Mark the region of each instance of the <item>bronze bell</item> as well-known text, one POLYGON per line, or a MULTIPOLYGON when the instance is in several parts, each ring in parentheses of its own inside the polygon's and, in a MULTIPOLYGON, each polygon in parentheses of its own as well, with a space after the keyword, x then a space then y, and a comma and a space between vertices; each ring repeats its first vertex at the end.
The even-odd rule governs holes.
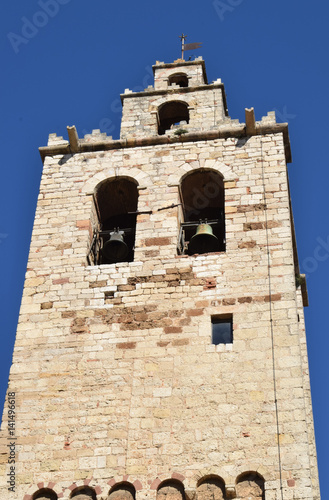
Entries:
POLYGON ((191 239, 188 246, 188 253, 191 255, 196 254, 200 254, 219 251, 220 245, 218 238, 214 234, 211 225, 204 223, 200 223, 197 228, 196 233, 191 239))
POLYGON ((123 231, 116 230, 110 233, 110 239, 105 242, 102 251, 103 255, 111 262, 115 263, 116 262, 121 262, 125 260, 129 252, 129 248, 125 242, 123 237, 124 233, 123 231))

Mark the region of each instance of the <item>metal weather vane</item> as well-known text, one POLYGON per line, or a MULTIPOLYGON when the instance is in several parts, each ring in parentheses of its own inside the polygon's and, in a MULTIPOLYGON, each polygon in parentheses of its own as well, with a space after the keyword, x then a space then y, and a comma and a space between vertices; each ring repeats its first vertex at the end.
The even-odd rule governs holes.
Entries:
POLYGON ((181 57, 184 61, 184 52, 188 50, 190 50, 197 49, 201 47, 202 43, 193 43, 185 44, 185 40, 187 39, 187 36, 183 34, 182 35, 178 37, 181 39, 182 47, 181 46, 182 53, 181 57))

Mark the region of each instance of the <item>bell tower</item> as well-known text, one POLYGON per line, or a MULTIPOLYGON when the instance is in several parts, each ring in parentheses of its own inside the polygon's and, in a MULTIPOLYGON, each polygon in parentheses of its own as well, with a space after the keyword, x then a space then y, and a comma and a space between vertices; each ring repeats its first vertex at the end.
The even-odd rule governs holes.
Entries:
POLYGON ((198 58, 193 61, 157 62, 153 67, 155 84, 136 94, 128 89, 121 95, 123 107, 120 139, 115 140, 96 130, 80 139, 76 127, 68 127, 68 141, 51 133, 47 146, 39 148, 44 164, 2 427, 0 497, 12 500, 280 500, 320 500, 303 311, 308 302, 305 278, 299 272, 286 166, 291 157, 287 123, 277 123, 273 112, 256 122, 253 109, 246 109, 245 124, 228 116, 224 87, 220 79, 208 84, 204 60, 198 58))
POLYGON ((125 94, 121 96, 123 104, 123 109, 121 129, 121 138, 138 138, 160 135, 172 136, 182 131, 186 133, 198 132, 206 130, 214 130, 225 121, 228 115, 224 87, 220 79, 208 85, 204 61, 200 57, 194 61, 180 61, 169 64, 165 64, 158 61, 153 67, 154 75, 154 87, 150 86, 144 92, 134 93, 126 89, 125 94))

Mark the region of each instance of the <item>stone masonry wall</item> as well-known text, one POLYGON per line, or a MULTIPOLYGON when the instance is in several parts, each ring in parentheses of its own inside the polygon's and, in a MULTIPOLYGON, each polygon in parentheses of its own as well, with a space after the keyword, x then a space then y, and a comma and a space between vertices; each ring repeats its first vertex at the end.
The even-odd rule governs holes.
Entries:
MULTIPOLYGON (((282 134, 252 137, 246 140, 230 139, 124 149, 46 158, 36 215, 8 391, 16 394, 16 492, 8 495, 7 405, 4 412, 2 432, 0 497, 15 500, 31 500, 31 495, 41 488, 50 488, 65 500, 77 486, 86 484, 95 489, 98 499, 105 498, 113 485, 127 480, 136 487, 138 500, 155 498, 158 485, 171 477, 182 483, 188 498, 194 498, 202 477, 221 477, 218 495, 238 493, 238 498, 261 498, 260 490, 246 481, 236 484, 241 474, 255 471, 265 479, 265 500, 281 499, 279 461, 280 450, 282 486, 285 500, 319 499, 308 379, 303 372, 307 362, 301 314, 298 323, 297 308, 301 306, 295 282, 285 158, 282 134), (139 190, 138 210, 153 213, 138 215, 134 262, 87 267, 86 257, 91 235, 92 192, 101 180, 121 175, 136 179, 139 190), (190 256, 177 256, 178 208, 159 209, 179 202, 179 184, 184 174, 199 168, 211 169, 223 173, 225 189, 226 252, 190 256), (211 315, 233 314, 233 344, 212 345, 211 340, 211 315), (275 371, 276 395, 273 381, 275 371)), ((201 487, 197 498, 207 498, 201 487)))
POLYGON ((185 124, 180 127, 189 132, 194 132, 204 130, 210 130, 218 128, 218 126, 225 118, 223 102, 222 88, 214 85, 211 95, 212 100, 209 103, 209 86, 204 85, 203 87, 198 87, 194 89, 187 88, 180 88, 176 86, 169 90, 163 95, 151 90, 141 99, 138 94, 128 93, 123 95, 123 110, 120 135, 121 139, 135 137, 148 137, 153 135, 157 135, 158 126, 157 117, 158 109, 163 104, 172 101, 178 101, 186 103, 189 108, 190 119, 188 124, 185 124))

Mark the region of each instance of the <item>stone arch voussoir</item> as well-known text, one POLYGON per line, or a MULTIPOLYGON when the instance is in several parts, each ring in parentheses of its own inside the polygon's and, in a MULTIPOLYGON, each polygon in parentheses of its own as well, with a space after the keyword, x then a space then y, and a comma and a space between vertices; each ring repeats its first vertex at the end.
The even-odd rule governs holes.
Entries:
POLYGON ((256 474, 260 476, 265 482, 269 481, 273 481, 276 477, 277 476, 273 477, 273 471, 268 470, 268 468, 261 466, 256 466, 253 463, 249 469, 245 467, 241 467, 237 468, 237 473, 235 477, 235 482, 236 482, 243 476, 247 474, 256 474))
POLYGON ((197 160, 190 163, 184 163, 179 167, 178 167, 174 173, 169 176, 168 183, 171 185, 179 185, 184 177, 193 171, 201 169, 206 170, 211 170, 222 175, 224 182, 230 180, 231 180, 235 177, 232 168, 228 166, 223 163, 216 160, 197 160))
POLYGON ((222 481, 225 485, 227 484, 227 480, 228 478, 224 476, 223 471, 222 471, 216 467, 208 467, 210 468, 201 469, 194 474, 192 478, 193 484, 190 485, 195 489, 206 480, 212 478, 216 478, 222 481))
POLYGON ((114 179, 117 177, 128 177, 133 180, 135 180, 140 190, 152 184, 151 183, 150 178, 146 173, 135 167, 129 169, 129 176, 127 176, 127 169, 124 167, 119 167, 117 168, 110 166, 103 165, 102 171, 95 173, 82 187, 82 192, 86 194, 92 194, 96 186, 102 182, 108 179, 114 179))
POLYGON ((107 483, 108 487, 109 486, 107 494, 116 487, 117 487, 121 484, 131 485, 135 488, 136 492, 142 489, 143 489, 143 485, 137 477, 128 475, 123 475, 125 476, 116 476, 110 479, 107 483))
POLYGON ((76 488, 87 487, 91 488, 91 489, 95 490, 96 496, 100 495, 103 491, 103 490, 99 484, 92 478, 88 478, 84 480, 79 480, 73 483, 67 488, 65 489, 64 494, 65 499, 70 499, 72 493, 76 488))
POLYGON ((184 475, 177 472, 172 472, 171 475, 165 475, 163 474, 159 475, 151 481, 150 489, 154 490, 158 490, 159 486, 166 482, 175 481, 182 484, 182 485, 184 489, 188 487, 188 479, 184 475))
POLYGON ((188 94, 177 97, 177 93, 172 95, 167 95, 164 97, 159 97, 159 99, 152 103, 152 108, 153 106, 154 110, 158 110, 164 105, 171 102, 180 102, 187 105, 188 107, 190 104, 190 99, 188 95, 188 94))
POLYGON ((62 488, 57 484, 53 482, 38 482, 40 483, 35 483, 31 485, 28 489, 26 494, 23 498, 23 500, 32 500, 34 494, 43 489, 48 489, 54 491, 59 499, 62 499, 64 496, 62 488))

